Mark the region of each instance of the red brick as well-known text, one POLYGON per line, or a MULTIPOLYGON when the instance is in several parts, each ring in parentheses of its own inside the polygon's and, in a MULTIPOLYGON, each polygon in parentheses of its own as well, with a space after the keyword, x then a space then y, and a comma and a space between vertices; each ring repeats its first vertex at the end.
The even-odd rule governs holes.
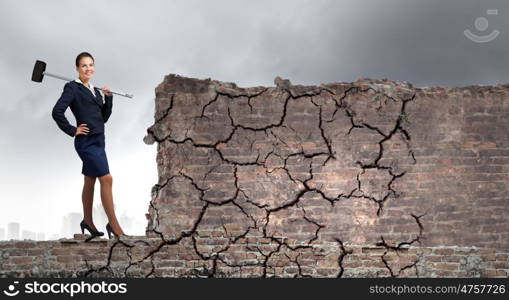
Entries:
POLYGON ((437 270, 450 271, 458 271, 459 269, 459 264, 453 263, 439 263, 434 266, 437 270))
POLYGON ((19 265, 32 263, 34 259, 34 257, 30 256, 10 256, 9 259, 9 263, 19 265))

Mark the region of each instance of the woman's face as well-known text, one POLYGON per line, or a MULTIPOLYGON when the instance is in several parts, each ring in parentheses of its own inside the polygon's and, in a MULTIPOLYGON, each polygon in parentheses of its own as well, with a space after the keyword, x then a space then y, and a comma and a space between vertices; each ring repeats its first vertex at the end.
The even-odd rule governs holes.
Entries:
POLYGON ((94 62, 92 58, 88 57, 84 57, 80 59, 79 66, 76 68, 78 72, 81 79, 85 79, 89 80, 93 76, 95 71, 94 66, 94 62))

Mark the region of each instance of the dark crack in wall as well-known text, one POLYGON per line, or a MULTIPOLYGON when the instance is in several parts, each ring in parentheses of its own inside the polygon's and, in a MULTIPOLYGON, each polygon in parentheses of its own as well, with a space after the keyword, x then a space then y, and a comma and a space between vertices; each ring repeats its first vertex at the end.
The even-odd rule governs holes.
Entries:
POLYGON ((315 86, 292 85, 290 81, 276 77, 274 87, 239 88, 233 83, 187 78, 170 73, 156 89, 155 122, 148 130, 144 141, 149 144, 157 143, 158 183, 152 188, 146 236, 107 241, 101 239, 85 242, 86 236, 76 235, 75 239, 50 242, 0 242, 0 276, 67 276, 157 277, 161 276, 228 277, 506 277, 509 273, 509 210, 508 206, 509 146, 509 85, 488 86, 415 88, 409 83, 386 80, 360 79, 351 83, 332 83, 315 86))

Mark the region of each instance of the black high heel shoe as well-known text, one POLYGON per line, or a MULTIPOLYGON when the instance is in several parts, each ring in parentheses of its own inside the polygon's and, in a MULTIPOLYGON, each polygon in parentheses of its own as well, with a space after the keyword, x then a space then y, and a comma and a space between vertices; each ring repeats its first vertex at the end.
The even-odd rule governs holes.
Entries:
POLYGON ((119 235, 118 234, 114 232, 109 223, 106 226, 106 230, 108 234, 108 238, 111 239, 111 234, 113 233, 114 236, 118 238, 119 238, 119 235))
POLYGON ((93 237, 99 236, 103 236, 105 234, 102 232, 93 230, 83 219, 80 224, 81 230, 83 235, 84 233, 84 229, 87 229, 92 236, 93 237))

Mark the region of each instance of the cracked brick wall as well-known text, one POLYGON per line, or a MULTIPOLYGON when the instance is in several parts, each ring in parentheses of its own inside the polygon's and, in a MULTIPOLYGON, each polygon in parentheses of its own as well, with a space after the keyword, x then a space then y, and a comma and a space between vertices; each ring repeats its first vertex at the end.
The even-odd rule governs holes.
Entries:
POLYGON ((489 86, 415 88, 410 83, 385 80, 360 79, 351 83, 332 83, 315 86, 292 85, 289 81, 276 77, 274 87, 239 88, 233 83, 187 78, 169 74, 156 89, 155 121, 144 140, 148 145, 157 142, 159 182, 152 189, 146 236, 124 238, 115 241, 95 240, 84 242, 85 236, 76 235, 75 239, 46 242, 0 242, 0 276, 128 276, 143 277, 166 276, 229 277, 358 277, 415 276, 506 277, 509 273, 509 210, 507 202, 509 167, 509 134, 507 130, 509 111, 509 84, 489 86))

